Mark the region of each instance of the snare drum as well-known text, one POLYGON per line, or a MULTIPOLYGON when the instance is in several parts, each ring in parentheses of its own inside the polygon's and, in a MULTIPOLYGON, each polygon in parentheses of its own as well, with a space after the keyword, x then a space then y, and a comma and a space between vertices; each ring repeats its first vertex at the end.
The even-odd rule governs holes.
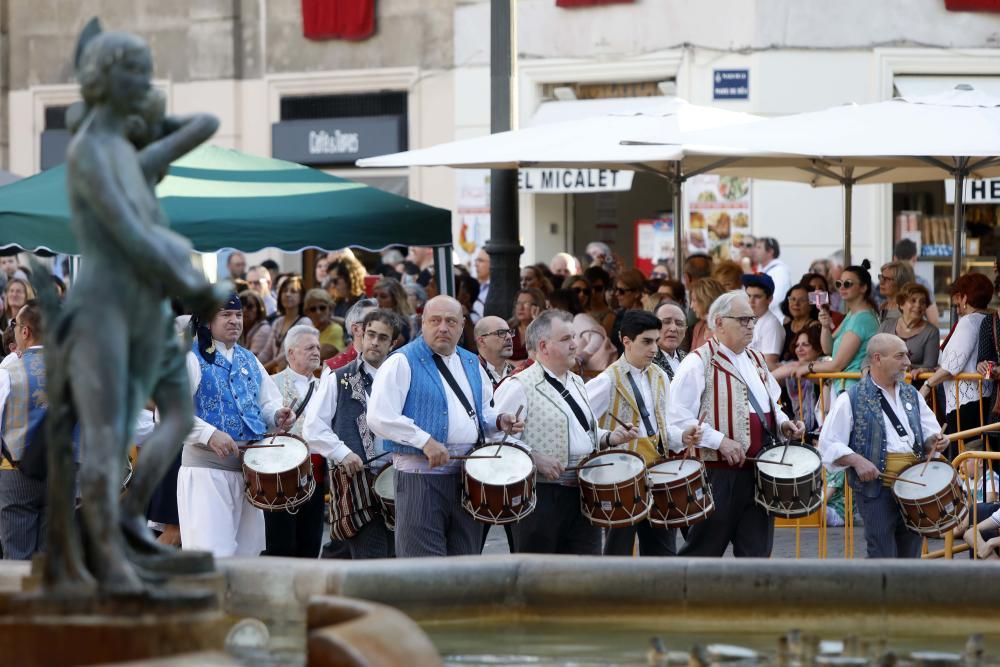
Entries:
POLYGON ((464 461, 462 473, 462 505, 476 520, 484 523, 500 525, 519 521, 533 511, 536 505, 535 488, 536 469, 533 460, 528 452, 520 446, 506 444, 502 445, 487 445, 473 451, 473 455, 492 456, 496 454, 501 458, 468 459, 464 461))
POLYGON ((647 474, 644 459, 639 455, 624 449, 591 454, 583 460, 577 473, 580 490, 581 511, 592 525, 611 528, 635 525, 647 518, 650 507, 650 498, 647 483, 647 474))
POLYGON ((766 510, 769 515, 790 519, 804 517, 816 511, 822 503, 823 497, 822 464, 821 457, 813 447, 790 443, 786 445, 777 445, 760 452, 755 469, 755 502, 766 510), (782 459, 786 465, 777 465, 782 459))
POLYGON ((316 486, 308 446, 300 437, 288 433, 265 438, 250 445, 281 445, 247 450, 242 453, 242 465, 246 486, 245 494, 249 502, 256 507, 267 511, 285 510, 291 512, 309 499, 315 491, 316 486))
POLYGON ((965 519, 969 508, 956 470, 945 461, 932 461, 928 463, 922 462, 912 465, 901 472, 891 487, 900 509, 904 523, 910 530, 928 537, 940 537, 951 530, 965 519))
POLYGON ((395 525, 395 469, 393 465, 388 465, 381 471, 375 479, 373 487, 373 491, 377 499, 382 511, 382 515, 386 526, 390 531, 394 531, 395 525))
POLYGON ((693 459, 675 459, 652 466, 649 470, 649 486, 652 500, 648 518, 650 523, 670 528, 691 526, 708 518, 714 512, 714 503, 711 488, 706 479, 704 466, 701 461, 693 459))

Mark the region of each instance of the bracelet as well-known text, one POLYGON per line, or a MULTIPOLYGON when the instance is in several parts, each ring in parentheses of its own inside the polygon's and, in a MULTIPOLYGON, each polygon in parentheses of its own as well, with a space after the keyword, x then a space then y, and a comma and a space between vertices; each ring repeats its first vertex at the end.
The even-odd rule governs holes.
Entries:
POLYGON ((807 369, 810 374, 814 374, 814 366, 815 362, 809 362, 807 369))

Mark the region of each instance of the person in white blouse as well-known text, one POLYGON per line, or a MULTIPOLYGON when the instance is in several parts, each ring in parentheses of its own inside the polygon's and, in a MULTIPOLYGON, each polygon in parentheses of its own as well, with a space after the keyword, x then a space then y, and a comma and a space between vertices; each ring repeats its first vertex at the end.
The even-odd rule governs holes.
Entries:
POLYGON ((545 310, 527 326, 526 346, 536 363, 507 379, 498 389, 495 400, 498 411, 515 412, 523 406, 525 429, 518 442, 530 451, 538 472, 535 510, 513 527, 517 551, 532 553, 599 554, 601 549, 601 530, 588 522, 580 510, 580 492, 575 471, 567 471, 597 449, 620 445, 638 438, 639 432, 634 428, 603 429, 598 425, 581 378, 570 371, 576 362, 577 344, 573 329, 573 316, 566 311, 545 310))
POLYGON ((766 274, 750 274, 742 276, 742 281, 750 303, 753 313, 757 318, 750 347, 764 355, 769 370, 774 371, 779 364, 784 349, 785 333, 780 319, 773 314, 770 309, 775 291, 774 281, 766 274))
MULTIPOLYGON (((621 336, 624 348, 623 357, 585 385, 591 407, 603 428, 614 427, 613 420, 634 424, 640 438, 623 446, 642 455, 649 466, 666 457, 667 452, 680 453, 685 446, 694 448, 699 438, 698 426, 689 426, 685 432, 669 425, 665 414, 670 401, 670 382, 666 372, 652 363, 657 354, 662 324, 654 314, 646 311, 630 310, 625 313, 621 323, 621 336)), ((604 555, 632 555, 636 536, 639 540, 640 556, 676 556, 676 529, 667 529, 644 520, 637 525, 608 529, 604 555)))
POLYGON ((672 400, 668 407, 668 419, 674 427, 682 429, 705 422, 698 450, 705 461, 715 504, 715 512, 706 520, 691 527, 680 556, 722 556, 731 543, 735 557, 769 557, 773 539, 773 519, 754 501, 755 483, 753 470, 745 461, 782 438, 795 441, 805 433, 802 422, 789 420, 779 407, 780 387, 769 371, 762 354, 748 347, 752 339, 755 318, 745 291, 739 290, 724 293, 710 306, 707 321, 714 335, 702 346, 685 357, 671 385, 672 400))
POLYGON ((948 444, 934 415, 920 394, 910 385, 902 382, 911 363, 905 343, 895 335, 883 333, 873 336, 868 343, 866 360, 869 371, 860 382, 838 396, 825 420, 819 439, 820 454, 829 472, 847 469, 856 504, 864 522, 864 530, 868 558, 920 557, 921 536, 908 530, 904 524, 888 479, 881 478, 883 473, 897 473, 916 462, 924 455, 942 451, 948 444))
POLYGON ((368 425, 376 435, 386 441, 386 448, 395 453, 395 549, 398 557, 469 555, 479 553, 483 527, 461 507, 461 479, 459 462, 450 457, 466 455, 479 443, 501 431, 520 432, 524 425, 512 414, 500 413, 491 406, 492 384, 475 355, 457 346, 465 324, 461 303, 452 297, 441 295, 428 301, 424 309, 421 336, 401 348, 388 358, 375 380, 366 413, 368 425))
POLYGON ((311 443, 328 448, 332 472, 331 504, 332 536, 345 541, 353 559, 394 557, 394 539, 378 509, 371 481, 389 461, 382 456, 381 445, 367 424, 366 411, 374 380, 401 329, 401 319, 391 311, 376 309, 368 313, 361 322, 354 344, 360 346, 359 358, 325 376, 321 382, 317 395, 306 409, 303 436, 311 443), (371 477, 363 471, 368 466, 371 477))
POLYGON ((209 551, 216 557, 259 555, 266 545, 263 512, 249 503, 245 496, 245 481, 241 471, 240 449, 249 442, 261 439, 270 428, 285 429, 295 420, 292 410, 283 406, 280 392, 254 355, 237 344, 242 328, 242 308, 235 293, 208 324, 197 326, 198 338, 186 361, 195 408, 194 426, 185 440, 177 485, 178 514, 183 549, 209 551))

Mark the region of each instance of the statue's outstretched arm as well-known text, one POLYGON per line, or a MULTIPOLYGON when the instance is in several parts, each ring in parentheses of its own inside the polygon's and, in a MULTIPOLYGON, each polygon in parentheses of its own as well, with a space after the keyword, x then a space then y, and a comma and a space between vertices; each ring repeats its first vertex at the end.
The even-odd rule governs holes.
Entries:
POLYGON ((167 118, 164 124, 167 134, 142 149, 139 154, 144 174, 156 176, 164 173, 171 163, 206 141, 216 132, 219 126, 218 118, 210 114, 193 114, 188 116, 167 118))

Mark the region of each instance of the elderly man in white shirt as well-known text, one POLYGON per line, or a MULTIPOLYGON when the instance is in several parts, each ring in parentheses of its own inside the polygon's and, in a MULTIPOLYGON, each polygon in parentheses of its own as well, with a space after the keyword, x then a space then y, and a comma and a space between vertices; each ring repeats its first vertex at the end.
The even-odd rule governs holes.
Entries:
POLYGON ((820 452, 827 469, 832 472, 848 469, 848 479, 854 492, 855 503, 862 515, 868 558, 920 557, 921 536, 906 529, 891 489, 892 475, 919 461, 925 454, 932 455, 945 449, 948 444, 934 415, 920 394, 903 380, 910 366, 908 351, 904 342, 895 335, 884 333, 873 336, 868 343, 867 356, 868 373, 860 382, 838 396, 825 420, 819 439, 820 452))
POLYGON ((368 313, 362 321, 360 331, 355 343, 360 345, 359 358, 325 376, 315 400, 306 410, 303 434, 311 443, 322 444, 331 452, 331 532, 334 538, 345 541, 353 559, 386 558, 395 556, 394 538, 386 523, 394 518, 381 516, 371 480, 390 462, 382 456, 381 445, 367 425, 366 411, 374 380, 401 329, 402 320, 392 311, 377 309, 368 313), (364 469, 370 469, 372 478, 364 469))
POLYGON ((745 461, 782 439, 797 440, 804 434, 804 424, 790 420, 779 408, 780 387, 767 368, 763 355, 748 346, 752 338, 755 318, 745 291, 731 291, 722 295, 712 304, 707 318, 714 335, 705 345, 689 353, 682 363, 671 386, 672 401, 668 407, 668 419, 674 427, 684 429, 705 421, 699 449, 706 464, 716 509, 712 516, 690 528, 681 556, 722 556, 731 542, 735 557, 769 557, 773 540, 773 520, 755 501, 754 469, 745 461))
POLYGON ((741 278, 750 303, 753 313, 757 318, 750 347, 763 354, 769 370, 773 371, 779 365, 784 348, 785 338, 785 332, 780 319, 769 310, 772 304, 775 291, 775 285, 772 279, 766 274, 746 274, 741 278))
POLYGON ((440 295, 427 302, 424 309, 421 336, 400 349, 386 361, 375 380, 367 410, 368 425, 377 436, 386 440, 386 448, 394 452, 396 507, 395 549, 398 557, 469 555, 479 553, 483 528, 461 505, 461 479, 459 462, 451 460, 451 456, 464 456, 488 437, 502 431, 519 432, 524 426, 511 414, 498 413, 491 405, 492 384, 475 355, 457 346, 465 325, 461 304, 452 297, 440 295))

